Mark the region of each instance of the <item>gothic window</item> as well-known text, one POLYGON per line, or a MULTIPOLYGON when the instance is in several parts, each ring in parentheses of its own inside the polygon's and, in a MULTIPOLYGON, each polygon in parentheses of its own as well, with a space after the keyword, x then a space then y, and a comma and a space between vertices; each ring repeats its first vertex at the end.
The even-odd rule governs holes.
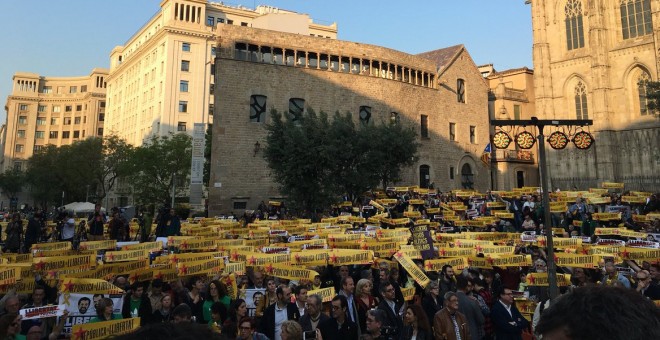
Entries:
POLYGON ((262 95, 252 95, 250 98, 250 122, 264 122, 265 120, 266 107, 267 97, 262 95))
POLYGON ((457 82, 457 101, 460 103, 465 103, 465 81, 462 79, 458 79, 457 82))
POLYGON ((461 171, 461 184, 464 189, 473 189, 474 185, 474 175, 472 171, 471 166, 466 163, 462 166, 461 171))
POLYGON ((304 111, 305 100, 301 98, 291 98, 289 101, 289 119, 292 121, 299 121, 302 117, 302 115, 304 111))
POLYGON ((587 91, 585 86, 580 80, 575 88, 575 99, 576 119, 588 119, 587 91))
POLYGON ((571 50, 584 47, 583 18, 581 1, 577 0, 568 0, 565 7, 565 13, 566 17, 565 21, 566 29, 567 46, 568 50, 571 50))
POLYGON ((650 80, 649 75, 645 72, 639 76, 637 84, 638 88, 638 96, 640 112, 641 115, 644 116, 649 114, 648 107, 647 88, 647 84, 650 80))
POLYGON ((368 125, 370 121, 371 115, 371 107, 369 106, 360 106, 359 109, 359 118, 360 122, 364 125, 368 125))
POLYGON ((620 10, 623 39, 635 38, 636 37, 651 34, 653 29, 652 26, 650 0, 621 0, 620 5, 620 10))

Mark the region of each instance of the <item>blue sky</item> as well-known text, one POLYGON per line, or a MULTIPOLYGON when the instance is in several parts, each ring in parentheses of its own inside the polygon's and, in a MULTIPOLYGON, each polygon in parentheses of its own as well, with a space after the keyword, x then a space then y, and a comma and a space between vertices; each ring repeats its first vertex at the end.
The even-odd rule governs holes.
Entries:
MULTIPOLYGON (((224 4, 245 6, 250 8, 262 4, 309 14, 317 23, 338 23, 339 39, 383 46, 410 53, 418 53, 463 43, 477 64, 494 63, 497 70, 527 66, 532 67, 532 38, 530 6, 524 4, 524 0, 370 0, 275 0, 253 1, 232 0, 224 4)), ((0 66, 0 98, 3 108, 0 112, 0 122, 5 123, 4 105, 12 87, 11 78, 15 72, 31 72, 46 76, 86 76, 95 67, 107 68, 109 64, 108 54, 113 47, 124 44, 159 8, 159 0, 3 0, 0 15, 0 43, 3 48, 0 66)))

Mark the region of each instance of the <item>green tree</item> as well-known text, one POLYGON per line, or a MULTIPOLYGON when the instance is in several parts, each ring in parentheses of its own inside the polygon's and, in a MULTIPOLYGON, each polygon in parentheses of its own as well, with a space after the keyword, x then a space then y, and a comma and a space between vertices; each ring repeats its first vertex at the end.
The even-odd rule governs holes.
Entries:
MULTIPOLYGON (((133 174, 126 179, 132 187, 135 198, 140 204, 161 203, 171 202, 171 189, 173 184, 185 181, 190 174, 192 151, 192 138, 183 132, 174 135, 159 137, 153 137, 146 143, 139 147, 135 148, 130 160, 131 165, 130 170, 133 174)), ((181 193, 184 189, 180 185, 175 188, 181 193)))
POLYGON ((646 81, 646 89, 647 93, 646 95, 648 102, 648 107, 649 113, 657 115, 660 114, 660 82, 646 81))
POLYGON ((19 192, 21 192, 23 186, 25 182, 25 174, 21 171, 17 169, 9 169, 0 174, 0 189, 10 198, 16 197, 19 192))
POLYGON ((286 119, 276 111, 271 112, 272 119, 268 127, 267 145, 264 150, 264 155, 272 172, 274 179, 280 186, 281 193, 287 196, 287 202, 295 208, 311 213, 315 213, 340 200, 343 195, 355 201, 365 192, 381 184, 385 185, 399 179, 403 167, 412 165, 415 160, 418 146, 415 131, 396 124, 355 124, 350 113, 343 114, 335 113, 331 122, 325 113, 317 114, 310 110, 297 121, 286 119))
POLYGON ((55 205, 59 206, 61 202, 61 196, 64 188, 63 184, 64 180, 60 170, 62 168, 60 154, 62 149, 52 145, 47 146, 36 152, 27 160, 26 181, 30 186, 30 193, 34 200, 42 209, 47 210, 51 205, 55 205))

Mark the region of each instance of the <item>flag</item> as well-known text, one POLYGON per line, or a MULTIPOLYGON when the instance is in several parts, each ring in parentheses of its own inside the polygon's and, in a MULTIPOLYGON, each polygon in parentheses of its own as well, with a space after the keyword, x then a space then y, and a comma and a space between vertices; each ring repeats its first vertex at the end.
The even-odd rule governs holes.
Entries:
POLYGON ((486 167, 490 167, 491 145, 491 143, 488 143, 485 148, 481 157, 480 158, 486 167))

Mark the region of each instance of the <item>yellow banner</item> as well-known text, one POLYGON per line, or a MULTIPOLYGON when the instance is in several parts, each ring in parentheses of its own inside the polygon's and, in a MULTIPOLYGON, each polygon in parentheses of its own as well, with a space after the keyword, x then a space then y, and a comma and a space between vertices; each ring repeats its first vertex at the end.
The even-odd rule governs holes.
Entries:
POLYGON ((620 255, 623 259, 639 261, 658 262, 660 259, 660 249, 637 248, 625 247, 620 251, 620 255))
POLYGON ((270 263, 290 263, 290 254, 270 254, 248 253, 238 252, 238 260, 242 261, 246 261, 246 266, 264 266, 270 263))
POLYGON ((96 256, 97 252, 96 250, 76 250, 70 249, 72 250, 40 250, 34 251, 33 258, 46 257, 75 256, 92 255, 96 256))
POLYGON ((123 290, 104 280, 98 279, 92 279, 70 278, 68 277, 61 280, 59 291, 62 293, 78 293, 101 294, 122 294, 123 290))
POLYGON ((492 241, 484 240, 477 240, 461 239, 457 239, 453 241, 455 247, 466 248, 473 248, 477 246, 478 245, 492 245, 493 243, 492 241))
POLYGON ((593 213, 592 216, 594 220, 605 221, 616 220, 620 220, 621 218, 621 213, 593 213))
MULTIPOLYGON (((557 248, 572 247, 578 247, 582 245, 582 239, 578 238, 564 238, 558 237, 553 239, 553 246, 557 248)), ((547 247, 547 240, 545 236, 537 236, 537 242, 538 246, 543 247, 547 247)))
POLYGON ((75 269, 86 270, 96 266, 95 255, 83 255, 81 256, 73 256, 51 257, 42 257, 33 259, 33 265, 36 272, 56 272, 65 269, 75 269))
POLYGON ((224 261, 221 259, 214 259, 212 260, 207 260, 188 262, 181 262, 177 263, 177 269, 180 276, 191 276, 212 274, 219 273, 224 267, 224 261))
POLYGON ((374 252, 374 256, 383 257, 390 257, 398 250, 399 246, 398 242, 371 242, 363 240, 360 244, 360 249, 365 250, 370 250, 374 252))
MULTIPOLYGON (((548 273, 531 273, 526 276, 526 282, 528 286, 549 286, 548 277, 548 273)), ((556 274, 557 285, 560 287, 566 287, 571 285, 570 276, 569 274, 556 274)))
POLYGON ((441 247, 438 251, 439 257, 445 258, 450 257, 459 257, 476 256, 476 250, 473 248, 459 248, 441 247))
POLYGON ((590 197, 586 199, 589 204, 607 204, 611 203, 611 199, 608 197, 590 197))
POLYGON ((246 267, 245 262, 230 262, 225 264, 225 272, 228 273, 234 273, 237 275, 243 275, 246 271, 246 267))
POLYGON ((403 294, 404 301, 412 301, 414 297, 415 291, 415 287, 410 287, 408 288, 401 288, 402 296, 403 294))
POLYGON ((394 253, 394 257, 413 278, 423 289, 430 283, 430 280, 420 268, 415 264, 413 260, 401 252, 394 253))
POLYGON ((526 299, 522 299, 516 298, 515 300, 515 304, 519 311, 524 314, 534 314, 535 310, 536 310, 537 304, 535 301, 526 299))
POLYGON ((130 250, 128 251, 110 251, 106 252, 104 258, 104 262, 120 262, 133 261, 149 257, 149 250, 130 250))
POLYGON ((178 280, 179 278, 178 270, 177 269, 169 268, 155 268, 153 271, 153 279, 159 279, 163 281, 164 282, 170 282, 178 280))
POLYGON ((3 267, 5 268, 0 268, 0 286, 5 285, 15 284, 17 281, 21 279, 20 273, 21 274, 20 268, 14 267, 3 267))
POLYGON ((146 268, 144 269, 139 269, 129 273, 128 279, 130 284, 134 284, 136 282, 142 282, 151 281, 153 278, 154 273, 154 269, 152 268, 146 268))
POLYGON ((306 251, 294 252, 291 253, 291 258, 292 264, 298 265, 313 266, 323 266, 327 264, 328 250, 304 250, 306 251))
POLYGON ((329 252, 328 259, 328 264, 335 266, 341 265, 356 264, 372 264, 374 256, 373 251, 365 250, 350 250, 334 249, 329 252))
POLYGON ((100 241, 91 241, 81 242, 78 249, 81 250, 114 250, 116 247, 116 240, 104 240, 100 241))
POLYGON ((490 254, 513 254, 515 250, 515 247, 511 246, 491 246, 477 245, 476 244, 475 249, 477 253, 490 254))
POLYGON ((550 202, 550 212, 555 213, 567 212, 566 211, 567 209, 566 202, 550 202))
POLYGON ((604 195, 608 194, 608 189, 594 188, 589 188, 589 192, 592 193, 598 194, 600 195, 604 195))
POLYGON ((448 258, 428 260, 424 261, 424 268, 427 272, 430 271, 440 271, 444 265, 448 265, 452 266, 455 270, 461 270, 468 266, 467 261, 465 257, 456 257, 452 258, 448 258))
POLYGON ((566 267, 589 268, 597 268, 599 261, 601 257, 596 255, 582 255, 562 253, 555 253, 555 262, 557 266, 566 267))
POLYGON ((30 250, 68 250, 72 249, 72 245, 71 242, 55 242, 53 243, 41 243, 33 244, 30 250))
POLYGON ((405 254, 412 259, 420 260, 422 257, 420 251, 416 249, 400 249, 399 251, 405 254))
POLYGON ((137 329, 140 327, 140 317, 135 317, 133 318, 123 319, 100 322, 92 323, 77 324, 73 325, 71 332, 73 340, 89 340, 106 339, 118 335, 128 333, 137 329))
POLYGON ((5 253, 7 254, 2 254, 2 259, 7 259, 9 263, 32 263, 33 256, 31 253, 19 254, 9 253, 5 253))
POLYGON ((514 218, 514 214, 513 213, 505 212, 495 211, 494 214, 496 217, 506 219, 510 219, 514 218))
POLYGON ((505 202, 501 202, 497 201, 495 202, 487 202, 487 208, 495 209, 498 208, 506 208, 506 204, 505 202))
POLYGON ((123 251, 136 250, 145 250, 150 252, 154 251, 158 251, 163 249, 163 245, 161 241, 157 241, 153 242, 148 242, 129 245, 123 246, 122 249, 123 251))
MULTIPOLYGON (((532 263, 531 259, 531 255, 509 255, 505 254, 499 255, 488 255, 484 258, 487 264, 487 265, 501 267, 509 267, 530 266, 532 263)), ((468 259, 475 261, 475 258, 473 257, 468 259)))
POLYGON ((210 260, 220 257, 224 256, 224 252, 204 252, 202 253, 192 253, 176 254, 172 254, 165 256, 161 256, 155 258, 154 264, 175 264, 181 262, 188 262, 206 260, 210 260))
POLYGON ((311 295, 316 294, 322 297, 322 302, 331 302, 334 297, 336 296, 335 289, 334 287, 327 287, 329 288, 324 288, 316 290, 311 290, 307 292, 308 296, 311 295))
POLYGON ((636 204, 646 204, 646 202, 647 198, 642 196, 622 196, 621 198, 622 202, 624 202, 636 204))
POLYGON ((606 182, 602 182, 601 187, 604 189, 623 189, 624 187, 624 183, 606 182))
POLYGON ((316 271, 285 265, 279 265, 269 264, 263 267, 265 273, 271 276, 292 280, 307 280, 312 281, 315 276, 319 275, 316 271))
POLYGON ((638 215, 634 214, 633 213, 632 218, 634 222, 643 223, 650 222, 650 221, 647 215, 638 215))

